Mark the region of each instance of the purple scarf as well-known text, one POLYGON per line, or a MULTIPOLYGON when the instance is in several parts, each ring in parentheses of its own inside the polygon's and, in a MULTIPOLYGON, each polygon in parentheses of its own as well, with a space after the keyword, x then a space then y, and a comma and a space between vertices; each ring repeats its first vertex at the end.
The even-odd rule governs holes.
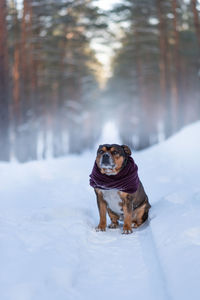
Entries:
POLYGON ((140 180, 139 179, 137 170, 139 170, 137 166, 132 158, 133 157, 128 157, 127 163, 125 167, 116 175, 110 175, 102 174, 99 169, 96 163, 95 161, 95 163, 91 174, 90 175, 90 185, 94 188, 98 188, 106 190, 112 189, 116 189, 127 193, 135 193, 138 188, 140 180))

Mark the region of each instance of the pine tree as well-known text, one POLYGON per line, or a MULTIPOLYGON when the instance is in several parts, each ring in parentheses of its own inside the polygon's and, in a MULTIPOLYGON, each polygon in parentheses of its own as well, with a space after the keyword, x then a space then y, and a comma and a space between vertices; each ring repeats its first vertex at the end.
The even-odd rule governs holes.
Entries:
POLYGON ((162 124, 162 136, 168 137, 186 124, 199 118, 199 81, 198 73, 199 68, 197 63, 199 58, 195 36, 194 25, 194 18, 195 22, 196 34, 198 31, 198 13, 196 3, 193 2, 193 17, 191 13, 191 8, 189 4, 175 0, 165 1, 156 0, 148 1, 142 0, 135 1, 127 0, 113 10, 114 17, 122 27, 123 36, 121 40, 121 48, 117 50, 113 62, 113 75, 108 83, 108 93, 111 98, 113 94, 113 106, 117 106, 119 114, 118 118, 121 135, 123 142, 129 142, 130 145, 134 144, 136 149, 143 149, 156 142, 160 135, 159 128, 162 124), (126 21, 126 27, 122 26, 126 21))
POLYGON ((11 0, 9 8, 9 52, 12 65, 12 79, 13 83, 12 98, 12 135, 14 139, 13 151, 18 160, 22 162, 37 158, 38 136, 42 145, 42 155, 44 159, 48 152, 50 136, 52 143, 51 148, 55 157, 64 155, 68 152, 80 152, 85 147, 91 146, 97 136, 94 132, 96 124, 92 124, 95 102, 99 94, 98 73, 100 66, 90 45, 91 37, 107 25, 99 19, 104 15, 93 5, 93 1, 80 0, 76 1, 23 0, 23 12, 18 13, 14 0, 11 0))
POLYGON ((10 153, 9 130, 9 66, 8 62, 7 39, 7 30, 6 17, 7 15, 6 2, 5 0, 1 0, 0 5, 0 71, 0 126, 0 160, 9 161, 10 153))

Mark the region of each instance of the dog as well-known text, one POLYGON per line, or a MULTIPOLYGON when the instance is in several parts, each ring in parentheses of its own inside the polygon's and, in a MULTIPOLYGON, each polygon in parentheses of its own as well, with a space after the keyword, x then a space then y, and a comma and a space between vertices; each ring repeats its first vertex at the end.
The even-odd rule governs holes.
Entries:
POLYGON ((119 225, 119 221, 124 221, 123 228, 123 233, 128 234, 132 233, 132 228, 136 228, 143 224, 148 218, 149 210, 151 206, 142 184, 138 176, 138 168, 131 156, 131 150, 127 145, 109 144, 99 145, 94 166, 91 174, 90 175, 90 184, 95 190, 99 212, 100 220, 99 224, 96 229, 98 231, 106 231, 106 214, 107 212, 111 220, 111 224, 107 227, 112 228, 117 228, 119 225))

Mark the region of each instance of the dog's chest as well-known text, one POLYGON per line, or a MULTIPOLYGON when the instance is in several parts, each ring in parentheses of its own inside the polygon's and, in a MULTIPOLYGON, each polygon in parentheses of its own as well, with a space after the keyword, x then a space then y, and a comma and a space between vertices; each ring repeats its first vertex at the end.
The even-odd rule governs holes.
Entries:
POLYGON ((106 201, 109 208, 115 213, 119 214, 119 215, 123 214, 122 205, 122 201, 118 193, 118 190, 114 190, 114 189, 112 190, 101 190, 103 195, 104 200, 106 201))

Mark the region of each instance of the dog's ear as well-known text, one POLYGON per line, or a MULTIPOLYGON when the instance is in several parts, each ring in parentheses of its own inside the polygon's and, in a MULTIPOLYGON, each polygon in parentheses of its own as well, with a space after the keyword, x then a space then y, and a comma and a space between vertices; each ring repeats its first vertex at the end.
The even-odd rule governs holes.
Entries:
POLYGON ((131 149, 126 145, 121 145, 121 146, 124 150, 124 151, 129 157, 131 154, 131 149))
POLYGON ((102 148, 103 145, 99 145, 98 150, 97 148, 97 153, 101 147, 102 148))

